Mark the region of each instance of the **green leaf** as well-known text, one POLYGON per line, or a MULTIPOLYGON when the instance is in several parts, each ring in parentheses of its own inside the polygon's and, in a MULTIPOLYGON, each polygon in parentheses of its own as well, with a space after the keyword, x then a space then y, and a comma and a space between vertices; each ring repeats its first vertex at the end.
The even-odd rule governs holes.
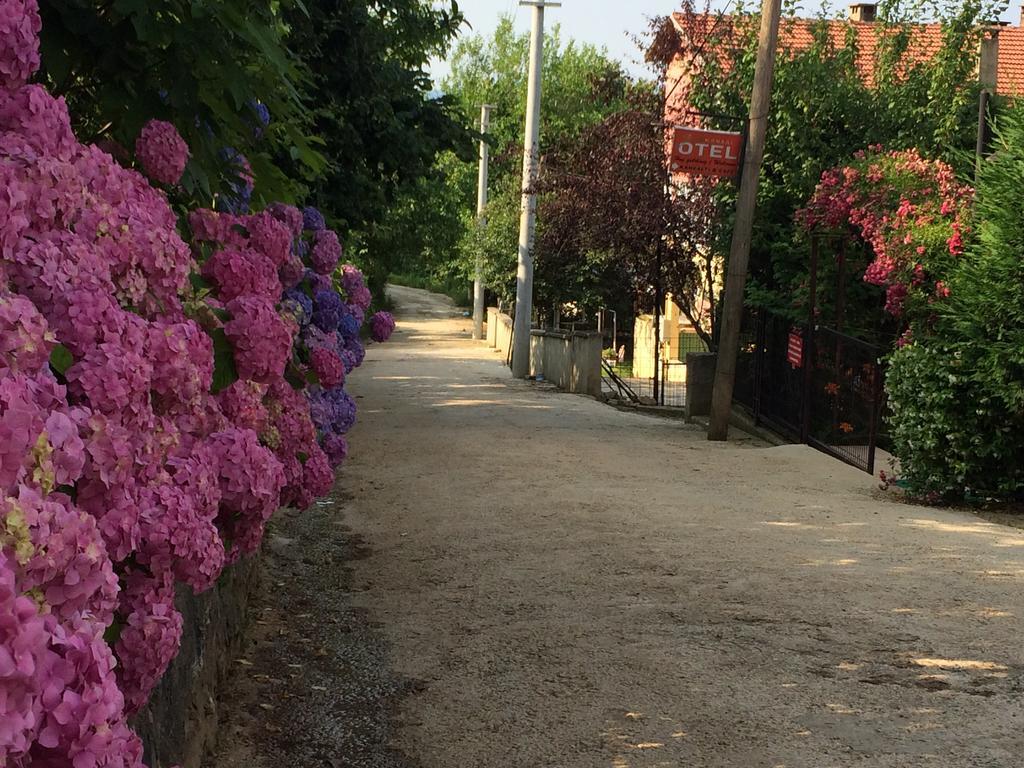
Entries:
POLYGON ((113 647, 118 641, 125 625, 115 619, 112 624, 105 630, 103 637, 108 646, 113 647))
POLYGON ((62 345, 58 344, 53 350, 50 357, 50 367, 58 374, 65 375, 67 370, 74 362, 73 356, 69 350, 62 345))
POLYGON ((234 357, 234 352, 231 344, 222 328, 218 328, 211 334, 214 350, 214 371, 211 391, 215 394, 225 389, 239 379, 234 357))

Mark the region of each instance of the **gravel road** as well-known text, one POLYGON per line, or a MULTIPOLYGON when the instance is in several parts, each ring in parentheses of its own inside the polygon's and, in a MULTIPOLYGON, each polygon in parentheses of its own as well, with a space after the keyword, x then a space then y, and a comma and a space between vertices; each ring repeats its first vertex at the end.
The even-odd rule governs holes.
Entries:
MULTIPOLYGON (((303 588, 362 618, 358 642, 371 648, 389 683, 369 711, 387 721, 373 733, 390 759, 419 768, 685 768, 1006 767, 1024 766, 1024 649, 1024 533, 964 514, 898 504, 875 489, 870 477, 802 446, 767 448, 749 439, 710 445, 695 426, 616 410, 592 400, 509 379, 495 352, 467 339, 470 325, 442 299, 414 289, 392 288, 399 309, 399 331, 388 345, 373 346, 350 388, 359 397, 360 421, 352 436, 353 456, 338 484, 350 494, 323 512, 322 531, 336 530, 365 547, 334 585, 328 568, 303 588)), ((364 765, 338 754, 327 765, 364 765)))

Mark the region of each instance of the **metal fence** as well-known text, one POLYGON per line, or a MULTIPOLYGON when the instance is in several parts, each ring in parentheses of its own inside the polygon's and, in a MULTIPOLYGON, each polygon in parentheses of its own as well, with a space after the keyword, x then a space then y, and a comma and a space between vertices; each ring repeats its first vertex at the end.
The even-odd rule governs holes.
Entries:
POLYGON ((686 401, 685 362, 663 360, 660 367, 661 373, 657 388, 656 398, 654 377, 633 377, 631 364, 614 364, 606 361, 602 371, 603 391, 641 404, 683 408, 686 401))
POLYGON ((880 351, 876 346, 827 328, 815 328, 813 347, 814 359, 808 381, 808 406, 807 443, 853 465, 873 472, 883 394, 882 369, 879 361, 880 351))
POLYGON ((734 399, 749 410, 757 423, 765 425, 788 438, 808 444, 858 468, 873 474, 883 402, 883 372, 880 347, 818 325, 814 329, 767 311, 750 315, 744 327, 734 399))

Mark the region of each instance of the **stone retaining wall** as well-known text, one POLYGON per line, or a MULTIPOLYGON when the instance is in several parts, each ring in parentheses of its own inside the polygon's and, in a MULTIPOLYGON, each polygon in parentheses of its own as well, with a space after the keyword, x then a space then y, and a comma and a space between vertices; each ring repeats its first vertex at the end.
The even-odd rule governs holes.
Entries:
POLYGON ((257 557, 250 557, 226 569, 214 587, 202 595, 194 596, 189 588, 180 585, 175 605, 183 615, 184 627, 180 652, 155 690, 148 704, 136 717, 133 723, 146 747, 146 764, 151 768, 168 768, 177 764, 185 768, 200 768, 204 754, 215 743, 218 724, 218 688, 239 656, 244 638, 249 600, 257 585, 259 570, 257 557))

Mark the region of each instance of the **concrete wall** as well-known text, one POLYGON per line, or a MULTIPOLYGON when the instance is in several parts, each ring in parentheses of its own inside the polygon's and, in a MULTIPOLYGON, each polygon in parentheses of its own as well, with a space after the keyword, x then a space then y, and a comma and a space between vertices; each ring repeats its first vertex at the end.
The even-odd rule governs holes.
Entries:
MULTIPOLYGON (((602 335, 595 332, 569 332, 535 330, 531 331, 530 359, 530 376, 541 377, 568 392, 598 396, 601 391, 601 369, 602 335)), ((508 361, 508 354, 512 341, 512 318, 493 307, 487 309, 487 344, 501 353, 504 361, 508 361)))
POLYGON ((595 332, 569 332, 534 330, 531 337, 531 363, 537 366, 530 371, 538 370, 543 373, 544 379, 571 393, 599 396, 601 392, 601 368, 602 334, 595 332))
POLYGON ((257 584, 258 564, 256 558, 248 558, 226 569, 214 587, 201 595, 195 595, 186 587, 179 587, 175 605, 183 616, 184 625, 180 652, 153 693, 147 705, 132 721, 144 743, 146 763, 151 768, 168 768, 174 764, 185 768, 200 768, 205 752, 215 744, 218 726, 218 690, 242 649, 249 601, 257 584))
MULTIPOLYGON (((695 331, 670 294, 666 299, 664 309, 660 319, 660 360, 678 363, 685 363, 686 352, 681 348, 680 341, 682 336, 688 336, 702 346, 695 331)), ((634 348, 632 364, 632 375, 637 378, 652 378, 654 366, 654 319, 652 314, 637 315, 634 324, 634 348)), ((686 383, 687 366, 675 364, 668 367, 668 381, 686 383)))
POLYGON ((530 376, 536 378, 545 378, 543 360, 545 345, 545 337, 533 331, 531 334, 530 353, 530 376))
POLYGON ((508 361, 512 342, 512 338, 513 322, 511 317, 503 313, 496 313, 495 320, 495 348, 502 354, 503 360, 508 361))
POLYGON ((689 377, 685 406, 686 418, 690 419, 695 416, 702 416, 710 414, 716 364, 718 355, 714 353, 689 353, 686 360, 689 377))
POLYGON ((497 320, 498 310, 494 307, 487 308, 486 331, 486 343, 492 348, 496 346, 496 333, 498 322, 497 320))

